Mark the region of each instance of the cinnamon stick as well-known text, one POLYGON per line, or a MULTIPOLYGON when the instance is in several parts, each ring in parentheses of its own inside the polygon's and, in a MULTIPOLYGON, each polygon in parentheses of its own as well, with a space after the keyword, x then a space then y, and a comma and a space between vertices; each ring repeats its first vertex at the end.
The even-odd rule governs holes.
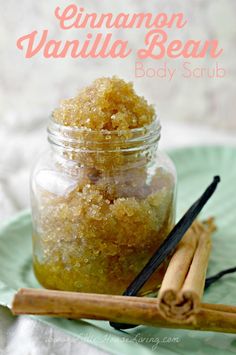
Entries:
POLYGON ((149 326, 155 326, 167 328, 175 328, 223 332, 236 333, 236 306, 200 304, 199 309, 195 316, 195 321, 192 320, 179 322, 166 320, 161 314, 157 305, 156 299, 124 296, 116 296, 58 291, 35 289, 21 289, 16 294, 13 301, 12 310, 13 314, 26 314, 43 315, 75 319, 88 318, 86 319, 108 320, 116 322, 135 324, 141 324, 149 326))
POLYGON ((162 283, 157 300, 158 306, 163 317, 171 321, 178 322, 194 320, 195 315, 199 308, 203 292, 204 291, 205 279, 211 247, 211 234, 216 228, 213 219, 210 219, 205 222, 196 221, 188 231, 178 246, 172 257, 162 283))

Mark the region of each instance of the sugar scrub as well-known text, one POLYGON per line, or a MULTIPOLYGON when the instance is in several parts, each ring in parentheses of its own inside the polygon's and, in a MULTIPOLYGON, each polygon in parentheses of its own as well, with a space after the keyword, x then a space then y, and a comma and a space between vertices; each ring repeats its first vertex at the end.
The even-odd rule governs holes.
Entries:
POLYGON ((54 111, 53 115, 54 121, 62 125, 88 128, 92 130, 127 130, 142 127, 151 123, 155 117, 155 112, 153 106, 149 105, 145 99, 136 94, 131 83, 127 83, 116 77, 110 78, 100 78, 94 81, 92 85, 85 88, 74 98, 63 100, 60 107, 54 111))
MULTIPOLYGON (((114 294, 121 294, 138 273, 167 236, 175 221, 175 192, 176 178, 175 169, 169 158, 157 149, 160 133, 160 127, 153 106, 134 92, 133 85, 115 77, 98 79, 80 92, 74 98, 63 100, 60 106, 53 113, 48 129, 51 146, 50 152, 43 156, 36 165, 32 175, 33 254, 35 273, 40 283, 47 288, 72 291, 114 294)), ((154 290, 161 281, 168 261, 165 262, 142 291, 154 290)))

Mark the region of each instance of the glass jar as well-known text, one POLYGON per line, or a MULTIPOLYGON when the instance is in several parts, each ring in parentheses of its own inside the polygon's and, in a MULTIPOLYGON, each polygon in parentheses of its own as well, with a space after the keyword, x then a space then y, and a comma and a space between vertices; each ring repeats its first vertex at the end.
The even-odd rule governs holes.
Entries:
MULTIPOLYGON (((122 294, 166 237, 175 223, 175 207, 176 173, 174 165, 166 155, 157 149, 161 130, 159 122, 155 120, 151 125, 126 131, 96 131, 59 125, 51 120, 48 129, 50 150, 43 154, 33 169, 31 183, 32 218, 33 222, 33 262, 35 274, 40 283, 46 288, 72 291, 113 294, 122 294)), ((168 261, 165 261, 141 291, 153 290, 162 280, 168 261)))

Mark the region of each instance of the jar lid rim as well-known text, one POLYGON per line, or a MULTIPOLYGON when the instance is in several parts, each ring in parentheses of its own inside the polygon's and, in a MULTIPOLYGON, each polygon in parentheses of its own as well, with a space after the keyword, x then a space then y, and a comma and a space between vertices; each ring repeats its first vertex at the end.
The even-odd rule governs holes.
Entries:
POLYGON ((125 135, 126 133, 137 134, 139 133, 142 134, 146 132, 154 130, 160 133, 161 129, 161 125, 159 120, 155 114, 153 121, 148 125, 145 125, 141 127, 128 129, 129 130, 110 130, 104 129, 98 130, 94 130, 90 128, 74 126, 68 126, 60 124, 55 121, 52 116, 49 119, 48 131, 54 130, 56 131, 60 131, 77 133, 81 133, 98 134, 102 134, 105 136, 107 135, 112 136, 116 136, 125 135))

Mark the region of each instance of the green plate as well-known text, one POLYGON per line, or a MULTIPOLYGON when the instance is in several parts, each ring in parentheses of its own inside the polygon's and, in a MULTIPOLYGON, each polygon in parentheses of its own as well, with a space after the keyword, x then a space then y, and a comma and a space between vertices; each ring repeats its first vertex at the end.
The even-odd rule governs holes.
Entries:
MULTIPOLYGON (((175 150, 169 153, 177 166, 179 180, 178 203, 178 218, 202 192, 211 181, 213 176, 220 174, 222 181, 216 193, 202 213, 202 217, 216 216, 218 231, 214 236, 213 249, 209 266, 208 275, 213 274, 225 268, 231 267, 236 265, 236 171, 236 148, 216 147, 201 147, 175 150)), ((82 340, 87 342, 113 354, 131 354, 142 355, 159 353, 164 354, 212 354, 230 354, 236 352, 236 336, 229 334, 193 331, 172 330, 140 326, 126 333, 118 332, 110 328, 106 321, 76 321, 44 317, 34 317, 51 325, 58 327, 82 340)), ((0 304, 9 306, 14 292, 21 287, 39 287, 33 275, 31 264, 31 223, 29 211, 26 211, 0 227, 0 304)), ((204 301, 215 303, 236 304, 236 274, 227 276, 211 287, 204 295, 204 301)))

